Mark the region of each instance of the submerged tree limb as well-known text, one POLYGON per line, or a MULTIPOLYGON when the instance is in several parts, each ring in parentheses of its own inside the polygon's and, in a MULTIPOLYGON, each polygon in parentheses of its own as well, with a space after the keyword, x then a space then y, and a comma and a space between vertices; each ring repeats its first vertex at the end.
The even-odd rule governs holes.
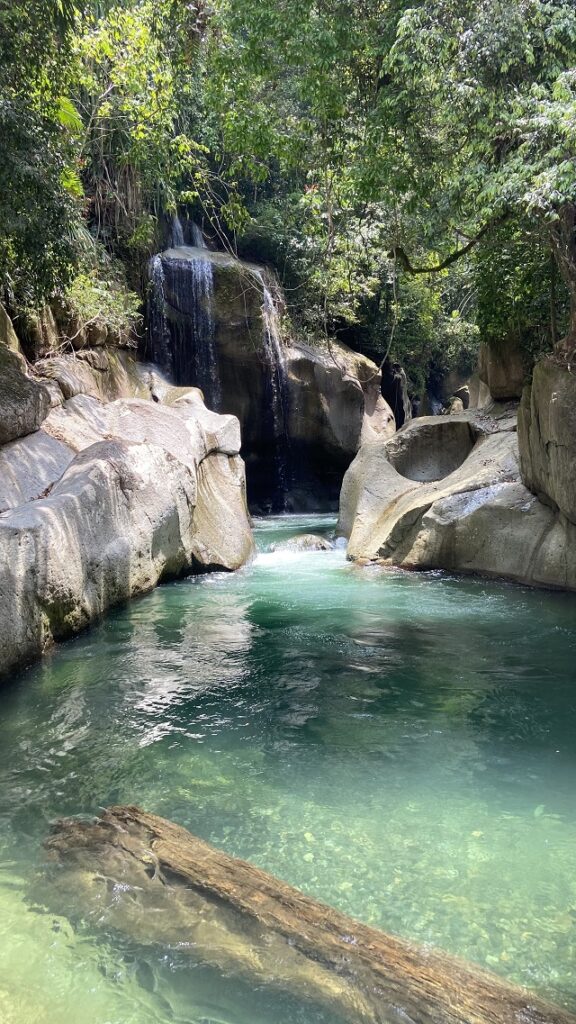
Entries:
POLYGON ((45 844, 55 869, 49 868, 41 884, 41 899, 54 910, 89 919, 97 926, 120 933, 142 944, 174 948, 191 959, 259 986, 284 992, 331 1012, 335 1018, 353 1024, 574 1024, 576 1017, 497 977, 443 953, 420 947, 362 924, 308 896, 255 867, 215 849, 173 823, 133 807, 113 807, 95 821, 61 820, 45 844))

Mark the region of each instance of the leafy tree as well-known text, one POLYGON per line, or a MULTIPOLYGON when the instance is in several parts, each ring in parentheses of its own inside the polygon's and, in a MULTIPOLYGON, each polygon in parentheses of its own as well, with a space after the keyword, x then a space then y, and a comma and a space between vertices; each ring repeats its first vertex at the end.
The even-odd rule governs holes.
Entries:
POLYGON ((69 277, 74 259, 74 230, 78 220, 78 211, 66 181, 71 152, 66 123, 70 113, 64 94, 68 64, 67 45, 77 6, 69 0, 4 0, 0 4, 0 132, 4 146, 0 166, 0 287, 12 293, 22 302, 37 300, 69 277))
POLYGON ((572 302, 571 327, 563 349, 576 345, 576 172, 574 160, 575 104, 576 8, 565 0, 427 0, 416 5, 394 0, 287 0, 281 4, 251 0, 229 0, 220 9, 223 134, 234 163, 260 181, 270 165, 270 155, 288 170, 297 164, 305 168, 307 184, 321 198, 318 217, 324 237, 324 264, 330 277, 341 219, 388 217, 386 245, 407 273, 424 274, 455 264, 503 223, 538 216, 550 240, 572 302))
POLYGON ((196 27, 197 39, 187 22, 178 34, 169 31, 167 23, 174 4, 142 1, 136 4, 115 3, 105 17, 93 17, 75 43, 76 73, 74 100, 84 123, 79 145, 78 164, 89 204, 89 219, 97 236, 112 247, 144 249, 153 245, 156 221, 161 213, 174 210, 185 181, 189 199, 202 181, 205 148, 196 140, 194 120, 195 88, 198 76, 200 26, 196 27))
MULTIPOLYGON (((389 55, 389 67, 416 114, 410 119, 403 148, 413 166, 416 194, 418 190, 417 167, 413 155, 431 154, 424 164, 437 168, 438 184, 428 198, 436 236, 444 241, 445 253, 452 233, 460 244, 440 262, 446 264, 510 219, 517 231, 518 216, 537 217, 548 236, 570 298, 571 316, 568 334, 558 347, 569 353, 576 345, 576 77, 573 66, 576 61, 576 8, 562 0, 492 0, 474 4, 464 0, 441 0, 407 11, 399 23, 397 39, 389 55)), ((403 250, 398 250, 409 270, 411 265, 403 250)))

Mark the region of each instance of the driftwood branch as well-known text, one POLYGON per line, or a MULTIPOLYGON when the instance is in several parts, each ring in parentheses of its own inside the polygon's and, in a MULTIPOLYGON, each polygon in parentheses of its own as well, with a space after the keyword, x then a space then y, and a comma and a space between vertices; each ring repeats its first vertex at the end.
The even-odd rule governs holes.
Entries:
POLYGON ((495 976, 448 955, 417 946, 364 925, 302 893, 256 867, 218 851, 175 824, 130 806, 107 809, 97 821, 61 820, 46 843, 49 859, 57 863, 41 881, 41 899, 56 911, 91 919, 95 925, 118 932, 142 944, 175 947, 194 961, 262 986, 290 994, 331 1013, 333 1019, 358 1024, 576 1024, 576 1017, 495 976))

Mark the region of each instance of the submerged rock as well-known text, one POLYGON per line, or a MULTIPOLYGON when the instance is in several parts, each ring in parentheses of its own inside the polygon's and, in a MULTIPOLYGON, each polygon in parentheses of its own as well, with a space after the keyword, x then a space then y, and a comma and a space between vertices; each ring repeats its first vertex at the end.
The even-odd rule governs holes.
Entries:
POLYGON ((322 536, 313 534, 303 534, 284 541, 275 542, 269 545, 269 552, 292 551, 323 551, 332 550, 334 546, 332 543, 322 536))
POLYGON ((505 577, 530 584, 576 589, 576 526, 539 501, 520 481, 517 437, 511 417, 491 418, 487 415, 468 414, 414 421, 391 440, 364 445, 343 480, 338 534, 348 537, 348 557, 359 562, 377 561, 415 569, 437 568, 505 577))

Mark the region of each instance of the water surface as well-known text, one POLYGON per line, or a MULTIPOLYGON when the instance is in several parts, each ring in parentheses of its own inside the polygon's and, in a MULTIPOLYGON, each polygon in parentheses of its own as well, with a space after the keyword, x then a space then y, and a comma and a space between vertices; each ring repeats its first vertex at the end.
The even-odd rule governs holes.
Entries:
POLYGON ((260 555, 255 564, 235 575, 218 574, 174 583, 112 614, 105 622, 56 650, 44 663, 16 679, 0 694, 0 1022, 13 1024, 318 1024, 320 1018, 293 1005, 185 965, 169 950, 141 951, 31 906, 27 893, 50 821, 61 814, 93 813, 110 802, 131 802, 178 821, 206 840, 250 861, 366 922, 475 960, 576 1010, 576 599, 478 580, 358 568, 346 562, 343 551, 298 554, 265 551, 273 540, 310 529, 330 533, 334 521, 320 517, 280 517, 257 523, 260 555))

